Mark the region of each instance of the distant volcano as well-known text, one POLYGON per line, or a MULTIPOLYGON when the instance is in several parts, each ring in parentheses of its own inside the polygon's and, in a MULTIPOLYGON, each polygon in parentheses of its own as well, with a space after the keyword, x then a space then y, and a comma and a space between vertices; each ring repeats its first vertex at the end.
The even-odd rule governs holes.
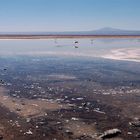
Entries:
POLYGON ((100 35, 140 35, 140 31, 128 30, 119 29, 115 28, 105 27, 106 28, 97 29, 99 30, 89 31, 89 34, 100 35))

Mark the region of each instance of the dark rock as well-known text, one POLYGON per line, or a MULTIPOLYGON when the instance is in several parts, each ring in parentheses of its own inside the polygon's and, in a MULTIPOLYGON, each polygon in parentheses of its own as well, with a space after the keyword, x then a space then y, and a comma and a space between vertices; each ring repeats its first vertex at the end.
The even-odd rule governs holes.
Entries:
POLYGON ((3 135, 0 135, 0 140, 3 140, 3 135))
POLYGON ((21 109, 17 108, 16 111, 21 111, 21 109))
POLYGON ((66 130, 65 133, 67 133, 69 135, 73 135, 73 132, 69 131, 71 130, 66 130))
POLYGON ((136 138, 140 138, 140 134, 136 134, 136 138))
POLYGON ((135 121, 128 123, 131 125, 135 127, 140 127, 140 121, 138 120, 139 121, 135 121))

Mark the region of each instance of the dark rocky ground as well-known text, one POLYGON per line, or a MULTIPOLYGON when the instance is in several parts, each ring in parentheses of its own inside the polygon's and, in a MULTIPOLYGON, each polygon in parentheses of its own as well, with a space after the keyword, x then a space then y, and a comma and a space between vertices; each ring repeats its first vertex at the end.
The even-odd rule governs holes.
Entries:
POLYGON ((115 61, 102 59, 72 58, 48 57, 4 57, 0 57, 0 69, 1 87, 8 89, 8 95, 13 98, 25 100, 28 99, 32 100, 41 99, 56 100, 60 105, 65 104, 71 106, 68 109, 48 110, 43 111, 47 114, 36 116, 37 115, 25 117, 17 115, 17 113, 12 111, 1 103, 0 110, 1 113, 0 118, 0 136, 7 140, 26 140, 30 139, 37 140, 93 140, 98 138, 104 131, 115 128, 121 129, 121 134, 117 136, 111 136, 116 140, 138 140, 140 136, 140 126, 132 125, 131 122, 139 122, 140 116, 140 63, 133 62, 115 61))

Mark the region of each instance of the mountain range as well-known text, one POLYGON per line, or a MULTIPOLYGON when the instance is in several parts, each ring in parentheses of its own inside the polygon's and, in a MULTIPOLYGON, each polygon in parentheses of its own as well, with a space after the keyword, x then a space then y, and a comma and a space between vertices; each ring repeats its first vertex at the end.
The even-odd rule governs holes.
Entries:
POLYGON ((97 29, 99 30, 87 31, 73 31, 69 32, 71 31, 65 32, 0 32, 0 35, 140 35, 140 31, 136 30, 126 30, 114 28, 106 27, 105 28, 97 29))

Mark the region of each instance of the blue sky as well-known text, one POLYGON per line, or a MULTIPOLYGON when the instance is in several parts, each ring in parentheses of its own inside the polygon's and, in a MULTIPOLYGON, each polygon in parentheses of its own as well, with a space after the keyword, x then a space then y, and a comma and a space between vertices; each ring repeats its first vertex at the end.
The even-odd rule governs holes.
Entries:
POLYGON ((79 31, 92 30, 105 27, 111 27, 125 29, 131 29, 140 30, 140 0, 0 0, 0 32, 27 31, 79 31))

